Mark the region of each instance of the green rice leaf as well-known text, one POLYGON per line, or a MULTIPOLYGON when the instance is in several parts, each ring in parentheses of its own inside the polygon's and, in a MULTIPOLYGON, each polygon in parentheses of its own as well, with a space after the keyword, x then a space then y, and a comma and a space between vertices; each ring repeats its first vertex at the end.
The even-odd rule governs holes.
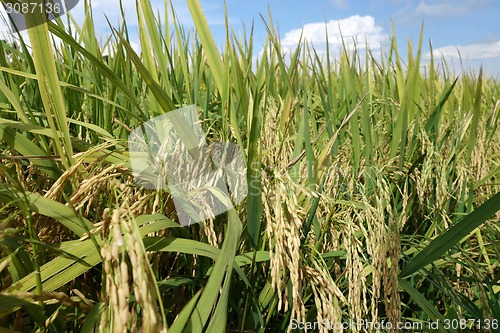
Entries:
POLYGON ((410 275, 423 268, 427 265, 433 262, 440 257, 447 251, 453 247, 459 244, 461 240, 477 228, 497 212, 500 208, 500 192, 494 195, 483 204, 433 240, 409 262, 401 271, 400 276, 405 277, 410 275))
POLYGON ((0 294, 0 314, 11 309, 21 307, 27 312, 34 321, 41 325, 45 325, 46 316, 42 308, 38 305, 16 297, 4 294, 0 294))
MULTIPOLYGON (((447 332, 443 327, 445 317, 439 313, 439 312, 425 296, 423 295, 409 283, 402 279, 398 279, 399 286, 403 288, 422 309, 429 317, 433 322, 439 321, 441 324, 438 330, 440 332, 447 332)), ((450 332, 458 332, 455 330, 451 329, 450 332)))

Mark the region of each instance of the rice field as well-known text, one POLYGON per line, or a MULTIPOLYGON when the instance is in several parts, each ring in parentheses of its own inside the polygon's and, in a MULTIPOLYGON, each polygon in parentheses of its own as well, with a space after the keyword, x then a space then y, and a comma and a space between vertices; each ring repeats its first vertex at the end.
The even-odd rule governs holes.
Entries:
POLYGON ((500 81, 473 71, 453 72, 438 55, 424 60, 422 38, 402 56, 395 38, 378 53, 345 46, 340 55, 320 54, 305 42, 284 53, 271 17, 267 18, 268 35, 264 47, 254 44, 251 28, 240 38, 226 25, 227 39, 223 47, 216 46, 198 0, 187 0, 194 23, 192 31, 181 25, 168 1, 161 22, 147 0, 137 0, 141 53, 133 49, 125 19, 103 44, 95 32, 89 1, 84 0, 88 15, 81 25, 59 19, 28 28, 28 39, 19 34, 16 41, 0 42, 0 332, 33 332, 394 332, 399 331, 500 332, 500 130, 500 81), (225 213, 182 227, 174 196, 168 188, 154 189, 139 186, 133 171, 128 141, 132 132, 152 119, 194 104, 199 125, 208 144, 229 142, 239 149, 246 168, 247 197, 225 213))

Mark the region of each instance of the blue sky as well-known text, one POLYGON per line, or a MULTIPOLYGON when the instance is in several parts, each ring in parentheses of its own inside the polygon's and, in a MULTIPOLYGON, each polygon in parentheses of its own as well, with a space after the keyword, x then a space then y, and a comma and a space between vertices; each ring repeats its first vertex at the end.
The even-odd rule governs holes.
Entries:
MULTIPOLYGON (((483 65, 485 71, 495 76, 500 75, 500 25, 497 20, 500 15, 500 1, 496 0, 348 0, 311 0, 307 1, 293 0, 244 1, 228 0, 226 2, 230 25, 237 32, 242 31, 243 23, 249 28, 253 20, 255 24, 255 41, 257 50, 261 47, 266 35, 265 26, 260 14, 268 21, 268 5, 271 11, 274 23, 279 29, 284 48, 294 48, 301 33, 320 51, 325 49, 325 21, 328 27, 329 37, 333 51, 338 48, 339 25, 343 36, 349 39, 356 38, 361 46, 366 42, 372 50, 377 51, 391 33, 391 25, 394 24, 401 53, 405 54, 407 41, 417 44, 422 23, 424 23, 424 51, 428 52, 430 39, 436 55, 444 55, 457 71, 460 71, 459 51, 466 66, 476 69, 483 65)), ((221 44, 225 35, 224 28, 224 0, 200 0, 208 21, 217 41, 221 44)), ((108 31, 104 13, 108 16, 113 24, 119 20, 117 14, 118 0, 92 0, 97 31, 105 35, 108 31)), ((179 18, 186 27, 192 27, 189 10, 184 0, 173 0, 173 4, 179 18)), ((135 7, 135 0, 123 0, 127 22, 131 31, 135 30, 137 22, 135 7)), ((83 0, 70 12, 79 23, 83 18, 83 0)), ((153 7, 163 12, 163 0, 151 0, 153 7)))

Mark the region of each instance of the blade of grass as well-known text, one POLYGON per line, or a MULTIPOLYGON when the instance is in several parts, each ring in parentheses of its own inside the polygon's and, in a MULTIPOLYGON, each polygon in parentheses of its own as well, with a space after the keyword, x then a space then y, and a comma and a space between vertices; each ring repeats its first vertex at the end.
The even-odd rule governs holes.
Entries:
POLYGON ((410 275, 423 268, 437 259, 441 256, 448 250, 459 243, 462 239, 482 224, 499 210, 500 210, 500 192, 494 195, 479 207, 452 226, 446 231, 433 240, 409 262, 401 271, 400 276, 405 277, 410 275))
POLYGON ((203 45, 207 60, 208 65, 214 78, 216 84, 222 97, 222 101, 227 101, 228 97, 227 93, 228 91, 227 82, 225 79, 225 67, 220 54, 213 39, 208 23, 198 0, 186 0, 198 35, 201 43, 203 45))
MULTIPOLYGON (((438 329, 439 332, 447 332, 443 327, 445 320, 444 316, 439 313, 439 312, 427 298, 423 295, 409 283, 406 280, 400 279, 398 282, 400 287, 401 287, 411 296, 413 301, 419 305, 422 309, 429 317, 433 322, 437 321, 441 324, 438 329)), ((450 329, 450 332, 457 332, 456 330, 450 329)))
POLYGON ((25 15, 26 21, 28 26, 32 26, 28 31, 32 48, 34 64, 38 78, 38 84, 45 112, 47 116, 47 120, 53 133, 54 140, 53 141, 57 152, 61 159, 63 166, 67 169, 73 164, 72 157, 73 153, 72 149, 71 138, 67 124, 66 115, 66 108, 60 86, 47 24, 45 22, 44 14, 38 11, 34 11, 25 15), (58 133, 62 133, 60 138, 58 133))
POLYGON ((19 198, 25 197, 30 204, 30 208, 32 211, 52 218, 59 222, 80 237, 89 229, 94 227, 92 223, 83 217, 78 217, 73 209, 53 200, 44 197, 36 193, 25 191, 27 192, 22 192, 6 184, 0 183, 0 200, 6 204, 14 203, 15 204, 20 204, 19 198), (82 226, 81 221, 85 223, 86 227, 82 226))
POLYGON ((467 164, 469 164, 471 159, 472 153, 477 141, 479 121, 481 116, 482 91, 482 69, 481 67, 477 81, 474 97, 473 112, 473 116, 471 125, 466 158, 467 164))
POLYGON ((8 295, 0 294, 0 314, 11 309, 21 307, 26 310, 26 311, 30 316, 33 320, 42 326, 45 325, 46 317, 45 313, 41 307, 28 301, 22 299, 16 298, 18 297, 8 295))
POLYGON ((184 332, 202 332, 210 318, 209 326, 211 330, 217 327, 221 331, 225 331, 227 312, 227 308, 224 307, 228 299, 229 295, 227 284, 231 282, 232 267, 234 259, 238 246, 241 233, 241 222, 234 209, 228 210, 228 222, 226 234, 224 242, 209 279, 205 287, 185 328, 184 332), (210 317, 214 310, 217 312, 218 322, 211 323, 214 317, 210 317), (221 292, 219 296, 219 288, 223 288, 221 292), (221 308, 225 311, 221 314, 221 308))
MULTIPOLYGON (((57 179, 60 175, 60 170, 59 168, 52 159, 46 159, 30 158, 28 157, 44 156, 50 155, 30 140, 25 136, 11 128, 0 126, 0 140, 8 144, 10 148, 17 152, 23 156, 27 156, 32 163, 40 167, 42 171, 46 173, 51 179, 57 179)), ((4 159, 0 158, 3 162, 4 159)))

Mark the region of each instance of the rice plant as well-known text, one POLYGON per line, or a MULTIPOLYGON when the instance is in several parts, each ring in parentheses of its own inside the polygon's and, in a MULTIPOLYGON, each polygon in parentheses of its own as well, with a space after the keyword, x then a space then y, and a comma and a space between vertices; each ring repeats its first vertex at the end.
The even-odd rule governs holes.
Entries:
POLYGON ((228 25, 225 46, 217 48, 198 0, 187 0, 196 27, 190 32, 178 22, 172 4, 166 2, 164 18, 156 17, 148 0, 137 1, 141 53, 133 50, 126 21, 112 27, 112 34, 103 46, 95 32, 90 1, 85 0, 86 16, 82 25, 59 18, 28 29, 28 41, 19 33, 14 41, 0 42, 0 328, 13 331, 74 332, 235 332, 328 331, 333 327, 349 332, 398 331, 395 323, 422 323, 423 330, 440 320, 439 331, 481 330, 499 332, 500 304, 500 224, 500 187, 499 82, 478 72, 453 73, 443 60, 424 63, 422 37, 403 59, 394 36, 379 57, 368 50, 343 48, 339 57, 319 53, 305 41, 284 54, 270 16, 265 22, 269 32, 260 56, 251 32, 239 38, 228 25), (208 143, 231 142, 240 149, 246 166, 247 198, 225 213, 183 228, 170 190, 139 187, 133 173, 128 143, 129 134, 152 118, 194 104, 208 143), (360 321, 392 323, 393 327, 345 326, 360 321), (443 323, 453 320, 468 327, 446 327, 443 323))

